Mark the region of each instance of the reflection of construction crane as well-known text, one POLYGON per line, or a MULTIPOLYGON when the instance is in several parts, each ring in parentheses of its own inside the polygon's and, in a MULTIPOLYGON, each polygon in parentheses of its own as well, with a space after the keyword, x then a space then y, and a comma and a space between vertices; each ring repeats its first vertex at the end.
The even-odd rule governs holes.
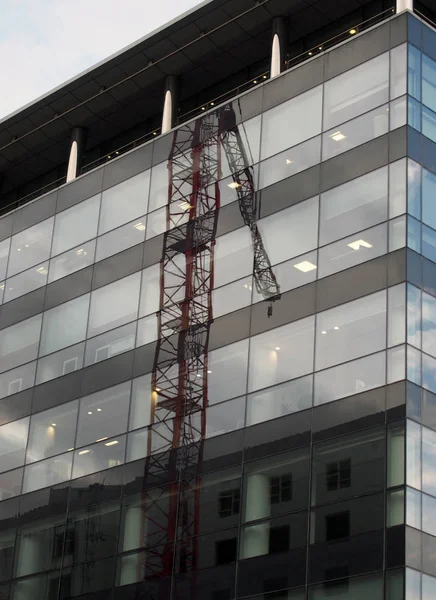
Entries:
MULTIPOLYGON (((206 411, 208 400, 208 350, 210 327, 213 320, 212 307, 212 294, 214 282, 214 249, 220 203, 221 151, 223 147, 230 167, 244 222, 250 228, 254 249, 254 263, 253 274, 257 291, 270 303, 268 310, 270 315, 272 302, 281 296, 256 223, 255 192, 252 171, 247 159, 233 109, 230 104, 175 131, 169 161, 169 187, 166 230, 164 237, 160 279, 160 308, 158 314, 158 337, 152 377, 151 427, 149 431, 146 468, 148 474, 167 474, 168 488, 162 491, 162 497, 169 495, 158 519, 153 515, 153 526, 159 528, 161 544, 150 551, 147 573, 161 577, 171 576, 174 568, 174 546, 177 539, 177 572, 196 572, 198 558, 196 537, 199 532, 199 480, 206 427, 206 411)), ((143 522, 149 519, 158 499, 154 488, 153 493, 144 490, 142 500, 143 522)))

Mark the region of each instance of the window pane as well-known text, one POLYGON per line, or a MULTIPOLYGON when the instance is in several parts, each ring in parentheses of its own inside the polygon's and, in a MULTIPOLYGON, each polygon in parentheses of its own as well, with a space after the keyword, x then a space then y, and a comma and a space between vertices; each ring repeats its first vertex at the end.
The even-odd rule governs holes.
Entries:
MULTIPOLYGON (((407 379, 416 384, 421 386, 421 354, 422 353, 410 346, 407 346, 407 379)), ((436 364, 435 360, 427 357, 433 364, 433 369, 436 364)), ((423 378, 423 382, 424 388, 426 385, 426 380, 427 379, 423 378)))
POLYGON ((148 344, 158 339, 158 318, 156 314, 152 314, 139 320, 137 326, 136 347, 148 344))
POLYGON ((82 368, 85 343, 82 343, 45 357, 39 360, 36 381, 36 385, 70 373, 82 368))
POLYGON ((0 475, 0 500, 4 500, 18 495, 21 493, 21 489, 23 474, 23 469, 21 468, 0 475))
POLYGON ((312 586, 309 590, 309 600, 367 600, 369 597, 372 600, 383 600, 384 596, 383 585, 383 576, 378 574, 364 577, 357 577, 331 582, 317 586, 312 586))
POLYGON ((383 224, 346 238, 319 249, 319 277, 324 277, 336 272, 343 270, 372 259, 387 253, 387 224, 383 224))
POLYGON ((390 65, 390 98, 392 99, 407 93, 407 44, 405 43, 391 50, 390 57, 391 62, 390 65))
POLYGON ((138 272, 92 292, 91 297, 90 314, 88 328, 88 336, 90 337, 120 326, 137 318, 138 312, 140 281, 141 274, 138 272))
POLYGON ((62 253, 71 248, 89 240, 95 237, 97 233, 97 228, 100 205, 100 195, 97 195, 66 210, 56 215, 51 255, 55 256, 62 253))
POLYGON ((311 372, 313 368, 313 349, 314 317, 309 317, 250 338, 249 378, 248 389, 252 391, 270 386, 311 372))
POLYGON ((320 232, 320 243, 325 244, 349 234, 370 227, 387 219, 388 172, 386 166, 331 190, 321 195, 320 232))
POLYGON ((229 401, 209 407, 207 410, 206 429, 206 437, 209 438, 213 436, 221 435, 244 427, 245 413, 245 395, 244 397, 229 401))
POLYGON ((406 216, 402 216, 392 220, 388 222, 389 230, 389 252, 392 252, 406 245, 406 216))
POLYGON ((87 366, 102 361, 117 355, 131 350, 135 347, 136 325, 136 321, 126 325, 109 331, 99 336, 87 340, 86 344, 85 359, 85 366, 87 366))
POLYGON ((382 352, 323 371, 315 374, 315 397, 314 401, 315 405, 321 404, 342 398, 351 395, 361 393, 380 386, 385 385, 386 374, 385 373, 385 353, 382 352))
POLYGON ((45 285, 47 281, 48 267, 48 263, 43 263, 6 280, 5 289, 3 302, 7 302, 45 285))
POLYGON ((146 231, 146 239, 150 239, 165 232, 167 228, 166 223, 166 215, 167 211, 166 207, 161 208, 148 214, 147 218, 146 231))
POLYGON ((51 487, 57 484, 70 479, 71 475, 71 468, 73 456, 73 451, 68 453, 51 458, 25 467, 23 485, 23 493, 27 493, 39 489, 46 487, 51 487))
POLYGON ((221 287, 212 291, 212 305, 214 318, 221 316, 240 309, 251 304, 252 296, 253 281, 251 276, 250 276, 240 280, 221 287))
POLYGON ((421 133, 422 108, 421 104, 412 98, 408 96, 408 124, 415 129, 421 133))
POLYGON ((386 292, 382 291, 348 303, 321 313, 317 314, 316 355, 316 369, 318 370, 380 350, 386 346, 386 292))
POLYGON ((253 263, 253 252, 249 227, 244 227, 237 230, 217 238, 215 249, 214 261, 215 265, 214 278, 214 286, 219 287, 237 279, 241 278, 252 273, 253 263))
POLYGON ((94 261, 96 241, 92 240, 73 249, 55 258, 51 259, 49 271, 49 283, 59 279, 86 267, 91 265, 94 261))
POLYGON ((436 226, 436 208, 434 200, 436 193, 436 175, 425 169, 422 169, 422 221, 434 229, 436 226))
POLYGON ((312 396, 313 376, 312 375, 281 384, 260 392, 254 393, 249 395, 247 401, 247 426, 252 425, 306 409, 312 407, 312 396))
MULTIPOLYGON (((311 250, 317 246, 318 223, 318 198, 313 198, 272 215, 259 221, 258 224, 269 259, 273 265, 311 250)), ((250 246, 250 273, 252 268, 253 254, 250 246)))
POLYGON ((85 397, 80 400, 80 407, 76 442, 76 446, 78 447, 108 438, 118 433, 124 433, 127 428, 127 422, 129 407, 131 385, 130 381, 124 383, 101 391, 85 397))
POLYGON ((17 393, 34 385, 36 366, 36 361, 18 367, 1 375, 0 376, 0 398, 2 398, 17 393))
POLYGON ((408 419, 407 423, 406 448, 406 458, 407 462, 406 475, 406 484, 417 489, 421 489, 421 426, 408 419))
MULTIPOLYGON (((273 266, 273 272, 280 287, 281 293, 309 283, 316 280, 317 255, 317 251, 315 250, 306 254, 295 257, 290 260, 273 266)), ((263 297, 254 288, 253 293, 253 303, 263 301, 263 297)))
MULTIPOLYGON (((422 296, 422 349, 433 356, 436 356, 436 299, 423 291, 422 296)), ((421 311, 419 303, 414 303, 414 305, 410 305, 409 322, 415 317, 416 320, 414 326, 416 333, 414 339, 410 342, 419 347, 419 342, 420 324, 419 320, 421 311)), ((415 295, 419 301, 420 297, 419 291, 414 288, 417 292, 415 295)))
POLYGON ((148 170, 133 177, 103 192, 102 197, 98 234, 100 235, 106 232, 145 214, 147 211, 147 203, 150 175, 150 171, 148 170))
POLYGON ((8 277, 9 277, 32 266, 45 261, 49 258, 50 249, 52 237, 54 218, 50 218, 13 236, 12 238, 8 268, 8 277))
POLYGON ((404 283, 400 285, 388 288, 388 346, 394 346, 405 342, 405 313, 406 291, 404 283))
POLYGON ((321 132, 322 102, 322 86, 319 86, 263 113, 261 152, 262 159, 266 158, 315 136, 321 132))
POLYGON ((42 314, 36 316, 18 323, 1 331, 0 332, 0 371, 6 371, 20 365, 34 360, 37 356, 41 326, 42 314))
POLYGON ((421 53, 414 45, 408 44, 408 93, 412 96, 418 100, 421 100, 421 53))
POLYGON ((152 393, 151 378, 151 374, 149 374, 132 380, 132 390, 129 423, 129 430, 148 426, 151 421, 152 393))
POLYGON ((406 600, 421 600, 421 573, 411 569, 406 569, 406 600))
POLYGON ((0 470, 1 472, 16 468, 24 464, 26 446, 27 442, 29 423, 29 417, 9 423, 0 427, 0 470))
POLYGON ((406 524, 417 529, 421 529, 422 525, 421 514, 421 493, 414 489, 407 487, 406 490, 406 524))
POLYGON ((104 235, 99 237, 97 243, 96 261, 99 261, 122 251, 135 245, 143 242, 145 238, 145 225, 146 217, 142 216, 137 219, 104 235))
POLYGON ((436 62, 423 53, 422 55, 422 102, 436 112, 436 62))
POLYGON ((405 379, 406 365, 406 345, 390 348, 387 352, 387 384, 388 384, 405 379))
POLYGON ((388 132, 389 128, 389 108, 386 104, 374 110, 348 122, 337 126, 323 134, 323 160, 327 160, 331 158, 367 142, 388 132))
POLYGON ((58 350, 64 347, 77 343, 85 338, 89 303, 89 294, 87 294, 52 309, 44 313, 44 317, 41 338, 40 355, 44 355, 58 350))
POLYGON ((321 138, 318 136, 292 148, 274 156, 260 163, 259 180, 259 189, 262 189, 276 182, 296 174, 320 162, 321 158, 321 138))
POLYGON ((34 415, 31 418, 29 434, 29 440, 26 457, 26 463, 33 462, 64 452, 68 451, 74 447, 78 407, 78 400, 74 401, 34 415))
POLYGON ((406 170, 407 164, 407 159, 402 159, 389 165, 389 218, 394 218, 406 212, 407 180, 407 174, 406 170))
POLYGON ((422 133, 430 139, 436 143, 436 113, 427 108, 423 106, 422 109, 422 133))
POLYGON ((166 205, 168 201, 169 179, 168 162, 162 162, 152 168, 151 173, 150 196, 149 198, 148 211, 153 211, 166 205))
POLYGON ((422 431, 422 490, 427 493, 436 496, 436 432, 433 431, 423 426, 422 431))
POLYGON ((6 275, 7 264, 9 256, 9 252, 11 240, 11 238, 6 239, 0 242, 0 280, 4 279, 6 275))
POLYGON ((390 102, 389 111, 390 129, 391 131, 402 126, 407 124, 408 116, 408 99, 407 95, 390 102))
POLYGON ((387 486, 390 487, 402 485, 404 484, 404 471, 405 449, 405 438, 404 425, 394 426, 388 428, 387 453, 387 486))
POLYGON ((389 53, 385 53, 326 82, 324 92, 324 129, 335 126, 386 102, 389 100, 389 53))
MULTIPOLYGON (((423 574, 422 575, 422 600, 433 600, 436 596, 436 578, 423 574)), ((406 599, 409 600, 409 595, 406 599)))
MULTIPOLYGON (((422 530, 427 533, 431 535, 436 536, 436 498, 433 498, 425 494, 422 494, 422 530)), ((436 595, 436 585, 434 589, 436 595)), ((432 600, 436 596, 432 596, 432 600)))
POLYGON ((124 435, 117 438, 111 439, 99 443, 74 453, 74 464, 72 477, 76 478, 109 468, 115 467, 124 463, 125 446, 126 440, 124 435))
POLYGON ((142 271, 142 276, 140 300, 139 317, 142 317, 157 312, 159 309, 160 285, 160 265, 156 264, 147 268, 142 271))
POLYGON ((227 399, 243 395, 246 391, 248 358, 248 339, 247 339, 210 352, 208 360, 208 371, 210 371, 208 378, 208 404, 214 404, 227 399))

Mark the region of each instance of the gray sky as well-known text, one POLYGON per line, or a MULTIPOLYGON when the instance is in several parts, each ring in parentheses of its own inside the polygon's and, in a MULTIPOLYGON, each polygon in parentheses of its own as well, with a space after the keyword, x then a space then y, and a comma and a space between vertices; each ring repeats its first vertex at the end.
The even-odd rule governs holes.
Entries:
POLYGON ((200 3, 199 0, 0 0, 0 91, 0 118, 9 114, 101 60, 200 3))

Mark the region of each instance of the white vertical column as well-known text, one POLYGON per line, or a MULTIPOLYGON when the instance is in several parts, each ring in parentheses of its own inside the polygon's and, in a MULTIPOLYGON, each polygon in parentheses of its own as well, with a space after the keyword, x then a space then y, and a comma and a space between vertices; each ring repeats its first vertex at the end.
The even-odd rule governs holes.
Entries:
MULTIPOLYGON (((246 522, 269 517, 271 509, 270 502, 270 484, 269 479, 266 475, 260 474, 254 474, 247 477, 246 522)), ((267 520, 267 522, 247 527, 244 532, 244 541, 243 554, 244 558, 248 558, 265 554, 269 552, 269 538, 270 524, 267 520)))
POLYGON ((413 12, 413 0, 397 0, 396 7, 396 12, 399 13, 408 10, 413 12))
POLYGON ((19 550, 17 570, 17 576, 23 576, 39 572, 43 566, 42 558, 44 554, 44 545, 41 545, 37 532, 29 534, 25 534, 21 537, 19 545, 19 550))
POLYGON ((286 20, 282 17, 277 17, 273 19, 272 34, 270 77, 272 78, 280 74, 284 70, 287 41, 287 31, 286 20))
MULTIPOLYGON (((131 505, 126 507, 124 518, 124 527, 123 544, 122 548, 123 552, 136 549, 144 545, 146 520, 141 505, 131 505)), ((126 585, 134 582, 138 580, 138 570, 143 559, 142 555, 138 553, 123 557, 122 562, 122 567, 120 573, 120 581, 119 585, 126 585)))
POLYGON ((67 174, 66 181, 67 183, 73 180, 78 176, 81 165, 81 161, 83 153, 84 147, 84 143, 85 133, 83 129, 79 127, 75 127, 72 132, 71 141, 70 151, 68 163, 67 174))
POLYGON ((176 123, 176 118, 178 107, 178 79, 174 76, 167 76, 165 80, 165 84, 162 119, 162 125, 161 130, 162 134, 166 133, 174 127, 176 123))

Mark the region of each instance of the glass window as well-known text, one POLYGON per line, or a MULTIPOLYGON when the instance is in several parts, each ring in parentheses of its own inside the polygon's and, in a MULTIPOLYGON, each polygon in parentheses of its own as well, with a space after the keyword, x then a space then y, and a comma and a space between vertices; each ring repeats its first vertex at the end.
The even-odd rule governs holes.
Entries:
POLYGON ((386 364, 385 352, 380 352, 321 372, 315 373, 315 386, 314 401, 315 405, 321 404, 342 398, 347 396, 364 392, 377 387, 385 385, 386 374, 385 372, 386 364))
MULTIPOLYGON (((422 573, 422 600, 433 600, 436 596, 436 578, 422 573)), ((407 600, 409 600, 409 596, 407 596, 407 600)))
POLYGON ((72 346, 53 354, 47 356, 39 360, 36 381, 36 385, 70 373, 82 368, 83 364, 84 349, 85 345, 84 342, 76 345, 72 346))
POLYGON ((389 131, 389 105, 384 105, 378 108, 339 126, 337 126, 323 134, 323 159, 324 161, 365 143, 375 138, 385 134, 389 131))
POLYGON ((214 404, 235 397, 245 394, 247 382, 248 354, 248 338, 241 341, 215 350, 210 353, 208 359, 208 404, 214 404))
POLYGON ((102 192, 102 198, 98 233, 100 235, 147 213, 147 203, 149 187, 150 171, 148 170, 102 192))
POLYGON ((420 132, 421 132, 422 108, 421 104, 409 96, 408 99, 408 124, 413 128, 420 132))
POLYGON ((66 210, 56 215, 55 222, 51 255, 55 256, 64 252, 95 237, 97 233, 97 228, 100 205, 100 195, 97 195, 66 210))
MULTIPOLYGON (((378 574, 362 577, 354 577, 330 582, 315 586, 309 587, 309 600, 367 600, 369 597, 372 600, 382 600, 385 598, 383 588, 383 578, 382 574, 378 574)), ((400 600, 400 598, 395 599, 400 600)))
POLYGON ((387 382, 388 384, 405 379, 406 365, 406 345, 390 348, 387 352, 387 382))
POLYGON ((167 207, 162 208, 148 214, 147 218, 146 231, 146 240, 150 239, 165 232, 167 228, 166 220, 167 214, 167 207))
MULTIPOLYGON (((410 159, 408 159, 407 181, 408 189, 408 213, 417 219, 421 219, 421 198, 422 182, 421 184, 422 176, 422 166, 410 159)), ((431 179, 427 182, 427 183, 431 183, 431 179)))
POLYGON ((422 109, 422 133, 427 137, 436 143, 436 113, 427 108, 423 106, 422 109))
POLYGON ((30 424, 28 444, 26 458, 27 463, 41 460, 50 456, 71 450, 74 446, 78 406, 78 400, 75 401, 55 407, 55 408, 32 415, 30 424))
POLYGON ((404 522, 404 489, 399 490, 392 490, 388 491, 387 496, 387 522, 386 526, 391 527, 403 524, 404 522))
POLYGON ((379 169, 333 189, 321 195, 320 216, 320 243, 325 244, 349 234, 370 227, 387 219, 388 175, 387 166, 379 169))
POLYGON ((168 203, 169 183, 169 178, 168 163, 165 161, 153 167, 151 171, 150 198, 149 197, 148 211, 153 211, 164 206, 168 203))
POLYGON ((385 223, 356 234, 319 249, 319 278, 324 277, 336 272, 343 270, 372 259, 387 253, 387 224, 385 223))
POLYGON ((284 416, 302 410, 312 407, 312 398, 313 376, 311 375, 303 378, 290 381, 259 392, 250 394, 247 399, 247 426, 284 416))
POLYGON ((0 331, 0 371, 6 371, 20 365, 34 360, 37 356, 41 326, 42 314, 36 316, 18 323, 0 331))
POLYGON ((422 221, 434 229, 436 228, 436 206, 434 201, 436 193, 436 175, 425 169, 422 169, 422 221))
POLYGON ((136 319, 138 315, 138 310, 140 283, 141 273, 138 272, 94 291, 91 295, 90 314, 88 328, 88 336, 90 337, 118 327, 136 319))
POLYGON ((321 138, 318 136, 311 139, 261 162, 259 173, 259 189, 262 189, 276 182, 296 174, 320 162, 321 158, 321 138))
POLYGON ((140 300, 139 315, 141 317, 157 312, 159 310, 160 294, 160 282, 161 268, 158 263, 147 268, 142 271, 142 276, 140 300))
MULTIPOLYGON (((317 250, 313 251, 284 262, 273 266, 273 272, 279 285, 281 293, 304 285, 316 280, 316 269, 318 261, 317 256, 317 250), (291 269, 291 264, 293 268, 291 269)), ((254 288, 253 293, 253 303, 262 301, 263 297, 254 288)))
POLYGON ((427 493, 436 496, 436 432, 431 430, 424 426, 422 429, 422 490, 427 493))
POLYGON ((237 230, 217 238, 215 249, 214 260, 215 267, 214 274, 214 286, 217 288, 230 282, 243 277, 252 273, 253 265, 253 252, 250 231, 248 227, 244 227, 237 230))
POLYGON ((251 304, 252 298, 253 278, 250 276, 240 280, 221 287, 212 291, 212 305, 214 318, 221 316, 240 309, 251 304))
MULTIPOLYGON (((416 385, 421 385, 421 352, 410 346, 407 346, 407 379, 412 382, 418 384, 416 385)), ((426 357, 435 364, 436 364, 436 360, 426 357)), ((423 382, 424 388, 426 383, 425 378, 423 382)))
MULTIPOLYGON (((425 494, 422 494, 422 530, 427 533, 431 535, 436 536, 436 498, 431 497, 425 494)), ((433 592, 436 594, 436 585, 433 592)), ((433 594, 432 598, 436 597, 433 594)))
POLYGON ((52 217, 13 236, 12 239, 8 267, 8 277, 9 277, 34 265, 46 261, 49 257, 54 220, 52 217))
POLYGON ((405 215, 389 221, 388 225, 389 229, 389 252, 392 252, 406 245, 406 219, 405 215))
POLYGON ((18 367, 1 375, 0 376, 0 398, 3 398, 29 388, 34 385, 36 366, 36 361, 18 367))
POLYGON ((407 487, 406 490, 406 524, 417 529, 421 529, 422 525, 421 512, 421 493, 414 489, 407 487))
POLYGON ((388 288, 388 347, 404 343, 405 339, 405 313, 406 291, 404 283, 393 287, 388 288))
POLYGON ((209 438, 213 436, 221 435, 244 427, 245 415, 245 396, 243 397, 212 406, 207 409, 206 428, 206 437, 209 438))
POLYGON ((7 263, 8 263, 9 253, 11 238, 6 239, 0 242, 0 280, 4 279, 6 275, 7 263))
MULTIPOLYGON (((422 296, 422 349, 433 356, 436 356, 436 299, 423 291, 422 296)), ((409 322, 412 321, 416 333, 410 342, 419 348, 420 336, 420 325, 421 307, 419 303, 421 293, 417 288, 413 288, 415 292, 414 296, 418 302, 412 303, 408 307, 410 311, 408 314, 409 318, 409 322), (416 320, 413 323, 412 319, 416 320)), ((412 288, 414 286, 408 286, 412 288)))
POLYGON ((417 489, 421 489, 421 426, 408 419, 407 423, 406 446, 406 459, 407 463, 406 470, 406 484, 417 489))
POLYGON ((29 417, 9 423, 0 427, 0 471, 8 471, 24 464, 29 424, 29 417))
POLYGON ((422 55, 422 102, 436 112, 436 62, 423 53, 422 55))
POLYGON ((321 133, 322 104, 322 86, 318 86, 267 111, 263 115, 261 150, 261 158, 264 159, 313 137, 321 133))
POLYGON ((142 216, 127 224, 99 237, 97 244, 96 261, 99 261, 122 251, 133 246, 143 242, 145 238, 145 223, 146 217, 142 216))
POLYGON ((389 165, 389 218, 393 218, 403 214, 406 212, 407 180, 407 159, 402 159, 389 165))
POLYGON ((86 344, 85 359, 85 366, 87 366, 102 361, 117 355, 131 350, 135 347, 136 327, 136 321, 109 331, 99 336, 87 340, 86 344))
MULTIPOLYGON (((421 223, 410 217, 407 220, 407 246, 418 253, 421 253, 421 223)), ((423 237, 423 250, 430 258, 435 255, 435 250, 431 234, 432 230, 424 226, 426 231, 423 237)))
POLYGON ((136 347, 148 344, 158 339, 158 318, 156 314, 152 314, 138 321, 137 330, 136 343, 136 347))
POLYGON ((414 45, 408 44, 408 94, 412 96, 418 100, 421 100, 421 53, 414 45))
POLYGON ((407 124, 408 114, 408 99, 407 95, 390 102, 389 111, 390 129, 391 131, 402 126, 407 124))
MULTIPOLYGON (((406 568, 406 600, 421 600, 421 573, 411 569, 406 568)), ((431 600, 431 597, 427 599, 427 600, 431 600)))
POLYGON ((326 82, 324 88, 324 129, 333 127, 386 102, 389 100, 389 53, 385 53, 326 82))
POLYGON ((386 346, 386 294, 384 290, 379 292, 320 313, 317 316, 316 351, 316 369, 318 370, 380 350, 386 346))
POLYGON ((80 400, 80 407, 76 442, 76 446, 79 447, 90 443, 102 441, 118 433, 124 433, 127 429, 127 422, 129 407, 131 384, 131 380, 124 383, 101 391, 85 397, 80 400))
MULTIPOLYGON (((260 220, 258 224, 268 256, 272 264, 277 264, 316 248, 317 244, 318 224, 318 198, 316 197, 279 212, 260 220)), ((250 255, 250 272, 252 268, 253 254, 251 250, 250 255)))
MULTIPOLYGON (((434 262, 436 262, 436 231, 422 224, 422 254, 434 262)), ((414 248, 410 243, 409 246, 416 251, 419 252, 419 244, 414 248)), ((409 231, 410 233, 412 219, 409 219, 409 231)), ((416 235, 420 232, 416 231, 416 235)))
POLYGON ((7 302, 45 285, 47 281, 48 267, 48 263, 42 263, 44 264, 38 265, 11 278, 6 281, 3 301, 7 302))
POLYGON ((27 493, 41 488, 54 486, 61 482, 69 480, 71 476, 71 468, 73 456, 73 452, 69 452, 65 454, 56 456, 52 458, 32 464, 26 466, 24 470, 23 493, 27 493))
POLYGON ((57 351, 64 347, 77 343, 85 338, 90 295, 86 294, 45 312, 44 316, 41 336, 40 353, 41 356, 57 351))
POLYGON ((129 422, 129 429, 136 429, 150 425, 151 421, 152 395, 152 382, 151 373, 132 380, 132 389, 129 422))
POLYGON ((9 471, 1 475, 0 476, 0 500, 4 500, 18 495, 21 493, 21 489, 23 474, 23 469, 21 468, 15 470, 9 471))
POLYGON ((96 240, 91 240, 50 260, 49 277, 49 283, 64 277, 73 273, 94 263, 96 240))
POLYGON ((248 390, 252 391, 263 388, 292 379, 311 372, 313 368, 313 348, 314 318, 312 316, 269 331, 251 338, 250 343, 249 368, 248 390))
POLYGON ((404 426, 400 425, 401 426, 389 426, 387 434, 387 486, 390 487, 402 485, 404 484, 404 470, 405 448, 405 437, 404 426))
POLYGON ((392 49, 390 55, 390 98, 393 99, 403 95, 407 93, 407 44, 405 43, 392 49))
POLYGON ((124 459, 126 440, 126 436, 122 435, 93 445, 78 451, 74 452, 74 464, 72 478, 78 478, 102 470, 118 466, 124 463, 124 459))

